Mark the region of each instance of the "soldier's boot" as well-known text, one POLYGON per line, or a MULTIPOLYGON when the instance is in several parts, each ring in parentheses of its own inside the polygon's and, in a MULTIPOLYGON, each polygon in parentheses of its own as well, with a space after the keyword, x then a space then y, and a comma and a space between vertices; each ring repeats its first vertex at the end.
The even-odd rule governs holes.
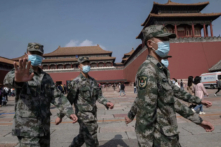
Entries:
POLYGON ((84 139, 84 135, 82 134, 80 134, 74 138, 70 146, 68 147, 81 147, 84 143, 85 142, 84 139))

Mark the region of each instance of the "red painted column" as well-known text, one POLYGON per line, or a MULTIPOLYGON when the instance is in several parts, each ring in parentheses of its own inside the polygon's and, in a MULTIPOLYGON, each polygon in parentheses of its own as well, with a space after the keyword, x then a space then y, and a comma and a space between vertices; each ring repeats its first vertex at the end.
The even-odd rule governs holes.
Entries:
POLYGON ((104 68, 106 65, 106 63, 104 63, 104 68))
POLYGON ((112 61, 112 65, 113 67, 113 63, 112 61))
POLYGON ((177 37, 178 39, 179 37, 177 31, 177 25, 175 23, 175 33, 177 37))
POLYGON ((192 24, 192 34, 194 38, 195 36, 195 31, 194 24, 192 24))
POLYGON ((73 68, 73 64, 71 64, 71 68, 73 68))
POLYGON ((98 68, 98 63, 96 63, 96 64, 98 68))
POLYGON ((210 27, 211 37, 213 37, 213 30, 212 23, 210 23, 210 27))
POLYGON ((50 69, 50 66, 48 64, 48 69, 50 69))
POLYGON ((57 66, 56 64, 56 69, 58 69, 57 66))
POLYGON ((206 28, 204 23, 203 25, 204 33, 204 37, 206 37, 206 28))
POLYGON ((65 65, 63 65, 64 70, 65 69, 65 65))

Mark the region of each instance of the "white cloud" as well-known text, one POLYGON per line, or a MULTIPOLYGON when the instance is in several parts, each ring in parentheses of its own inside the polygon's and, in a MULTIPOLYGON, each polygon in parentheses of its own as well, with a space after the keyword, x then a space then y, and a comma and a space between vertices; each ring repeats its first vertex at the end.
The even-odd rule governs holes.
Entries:
POLYGON ((93 44, 93 41, 87 40, 88 39, 85 40, 78 45, 81 46, 95 46, 97 44, 93 44))
POLYGON ((75 40, 70 40, 70 42, 65 45, 65 47, 69 47, 78 46, 79 41, 75 40))
MULTIPOLYGON (((65 45, 65 47, 69 47, 80 46, 95 46, 98 44, 92 43, 94 42, 87 39, 85 40, 81 42, 80 42, 77 40, 70 40, 70 42, 65 45)), ((107 49, 103 46, 99 44, 99 45, 102 49, 106 50, 107 49)))

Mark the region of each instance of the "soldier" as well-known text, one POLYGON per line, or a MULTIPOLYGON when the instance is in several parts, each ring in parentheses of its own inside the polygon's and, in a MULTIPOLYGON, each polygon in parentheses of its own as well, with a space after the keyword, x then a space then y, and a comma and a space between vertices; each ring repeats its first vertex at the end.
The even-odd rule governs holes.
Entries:
POLYGON ((203 121, 201 117, 194 113, 189 108, 178 101, 175 97, 188 102, 192 103, 203 104, 209 107, 213 104, 208 101, 202 100, 197 97, 193 96, 181 89, 174 85, 170 80, 170 75, 169 71, 161 62, 168 54, 170 49, 169 38, 174 38, 177 36, 174 34, 170 34, 164 26, 160 25, 153 25, 146 28, 142 31, 144 40, 149 52, 149 54, 147 58, 138 70, 136 77, 138 93, 137 97, 134 102, 128 114, 128 117, 125 118, 126 123, 130 123, 136 115, 137 119, 135 128, 138 140, 139 147, 180 147, 179 138, 177 130, 178 129, 175 111, 179 114, 204 128, 208 132, 214 131, 214 128, 209 122, 203 121))
POLYGON ((68 117, 72 119, 74 123, 78 120, 74 113, 73 109, 66 97, 63 96, 60 91, 56 88, 52 79, 49 74, 45 73, 39 66, 42 62, 44 50, 43 49, 43 45, 36 43, 29 43, 28 45, 26 57, 22 59, 19 59, 19 68, 17 64, 18 63, 14 63, 14 67, 6 76, 4 80, 4 84, 8 87, 16 89, 15 106, 15 115, 13 120, 13 124, 12 135, 17 136, 19 141, 19 147, 50 147, 50 114, 51 116, 50 107, 51 103, 55 105, 58 109, 68 117), (26 62, 28 58, 28 63, 26 62))
MULTIPOLYGON (((74 113, 76 114, 78 118, 78 122, 80 126, 79 135, 73 139, 72 143, 71 143, 70 147, 81 147, 84 143, 85 142, 87 147, 98 147, 99 143, 97 137, 97 127, 98 129, 97 120, 97 112, 96 101, 97 101, 102 104, 108 108, 113 109, 114 105, 114 104, 108 101, 102 96, 102 92, 97 83, 95 79, 89 76, 88 73, 90 70, 90 62, 88 57, 80 57, 78 58, 80 73, 80 75, 73 80, 69 85, 70 89, 70 90, 67 97, 71 104, 74 104, 76 112, 74 113)), ((57 118, 55 122, 57 124, 59 124, 62 120, 63 114, 61 113, 57 118)))

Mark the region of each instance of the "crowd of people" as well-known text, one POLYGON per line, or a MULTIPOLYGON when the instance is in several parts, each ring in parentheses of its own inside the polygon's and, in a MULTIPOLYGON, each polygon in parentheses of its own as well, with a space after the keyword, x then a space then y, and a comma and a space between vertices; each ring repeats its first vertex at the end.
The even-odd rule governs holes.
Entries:
POLYGON ((1 87, 0 90, 0 108, 2 106, 6 106, 6 105, 8 101, 8 96, 15 96, 15 89, 6 87, 1 87))

